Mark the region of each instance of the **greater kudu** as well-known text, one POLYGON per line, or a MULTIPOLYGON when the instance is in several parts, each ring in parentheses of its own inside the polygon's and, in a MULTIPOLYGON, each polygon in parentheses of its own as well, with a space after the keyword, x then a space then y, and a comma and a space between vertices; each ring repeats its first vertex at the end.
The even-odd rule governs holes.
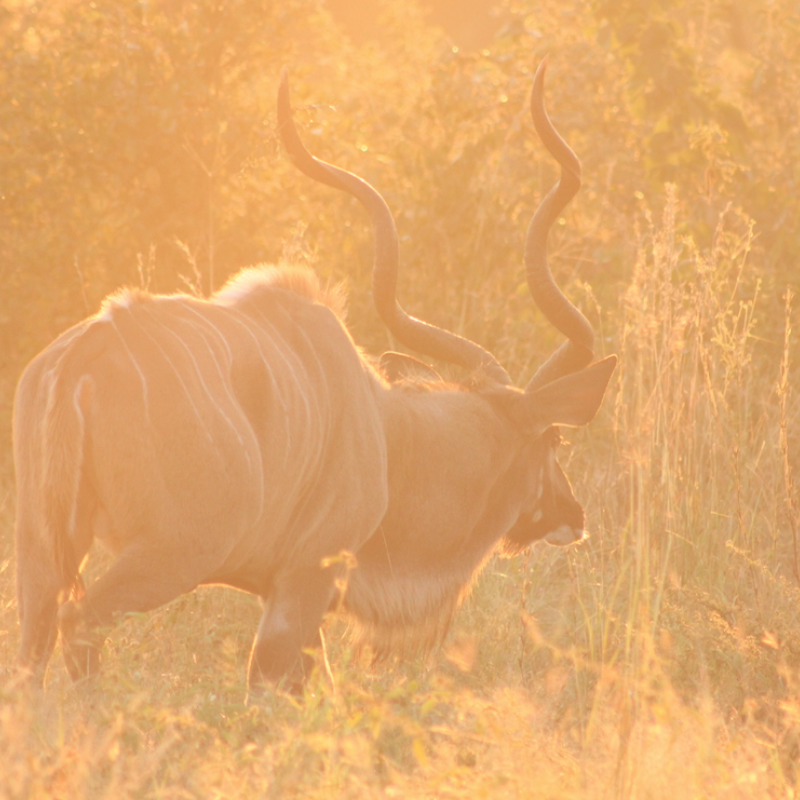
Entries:
POLYGON ((498 547, 513 554, 539 539, 563 546, 584 538, 584 514, 556 460, 557 425, 578 426, 590 422, 599 407, 617 359, 613 356, 593 364, 593 329, 553 282, 546 258, 547 231, 580 186, 580 163, 554 129, 543 106, 544 63, 535 76, 531 102, 534 124, 546 147, 561 165, 561 179, 535 212, 527 233, 525 261, 530 290, 537 305, 568 341, 547 360, 524 390, 515 388, 497 360, 477 344, 406 315, 395 299, 399 244, 393 218, 381 195, 356 176, 309 155, 293 125, 285 71, 277 97, 279 133, 293 163, 311 178, 354 195, 368 211, 374 228, 374 296, 379 314, 397 340, 412 350, 464 367, 473 374, 468 387, 431 380, 388 379, 387 374, 404 373, 402 356, 388 356, 381 370, 356 347, 342 321, 336 293, 323 292, 309 271, 268 268, 244 270, 208 300, 124 290, 108 298, 99 313, 69 329, 33 360, 20 378, 15 401, 14 448, 18 490, 16 534, 21 666, 40 683, 60 629, 67 668, 75 680, 97 671, 103 639, 116 615, 153 609, 202 584, 225 584, 261 596, 264 610, 250 658, 249 681, 302 679, 325 612, 334 605, 357 622, 362 635, 380 652, 407 642, 428 644, 440 638, 474 576, 498 547), (80 566, 95 538, 117 556, 106 574, 84 589, 80 566), (343 596, 336 596, 346 566, 336 556, 345 550, 356 556, 343 596))

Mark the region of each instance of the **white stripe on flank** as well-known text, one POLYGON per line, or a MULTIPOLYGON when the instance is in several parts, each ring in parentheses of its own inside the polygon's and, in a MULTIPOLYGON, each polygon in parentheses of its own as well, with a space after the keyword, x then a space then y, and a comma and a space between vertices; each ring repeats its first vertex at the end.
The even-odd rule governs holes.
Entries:
POLYGON ((143 371, 138 363, 120 330, 117 326, 115 321, 109 317, 111 323, 136 370, 140 378, 142 385, 143 399, 145 411, 145 418, 148 424, 152 426, 149 410, 148 389, 147 382, 143 371))
MULTIPOLYGON (((274 368, 271 361, 264 352, 260 338, 253 330, 252 326, 260 333, 264 333, 249 316, 241 313, 234 309, 227 309, 228 320, 237 323, 252 338, 264 365, 266 374, 270 382, 273 397, 277 398, 285 419, 289 417, 289 411, 279 383, 276 379, 274 373, 274 368)), ((285 425, 280 428, 285 432, 286 442, 281 471, 285 471, 292 448, 291 425, 285 425)), ((277 348, 277 342, 272 340, 273 345, 277 348)))
MULTIPOLYGON (((209 320, 187 304, 182 304, 181 308, 188 310, 206 324, 206 330, 195 321, 174 315, 168 319, 190 326, 202 340, 218 374, 220 385, 232 408, 240 410, 240 421, 238 425, 231 420, 225 412, 221 403, 215 401, 209 390, 207 389, 220 414, 232 429, 240 444, 251 476, 256 476, 263 484, 262 463, 254 464, 251 457, 250 451, 241 434, 246 433, 250 444, 260 455, 260 447, 256 436, 245 414, 241 411, 239 402, 233 392, 229 373, 233 363, 233 356, 230 346, 221 331, 209 320), (227 373, 219 363, 213 342, 208 336, 208 327, 221 340, 227 354, 227 373)), ((194 358, 191 347, 181 338, 180 334, 162 322, 162 326, 179 339, 186 348, 202 381, 203 379, 197 362, 194 358)))
MULTIPOLYGON (((75 412, 80 421, 81 436, 79 446, 78 467, 79 471, 83 471, 84 451, 85 421, 83 412, 80 405, 80 395, 83 384, 91 378, 87 375, 83 375, 78 381, 75 389, 73 393, 73 404, 75 412)), ((77 525, 77 493, 72 499, 68 522, 68 527, 67 531, 69 536, 74 538, 77 525)))
MULTIPOLYGON (((198 362, 192 348, 184 339, 180 333, 172 328, 161 318, 153 313, 153 309, 147 309, 151 317, 160 324, 162 328, 175 338, 185 350, 191 361, 202 386, 212 403, 222 417, 235 434, 241 447, 245 449, 246 457, 249 459, 239 427, 233 422, 224 410, 221 402, 217 399, 206 381, 207 376, 204 374, 204 370, 198 362)), ((218 374, 223 391, 234 405, 238 405, 230 390, 230 382, 226 377, 219 365, 213 347, 208 346, 207 350, 218 374)), ((168 321, 176 319, 180 322, 180 318, 168 317, 168 321)), ((190 325, 197 329, 193 323, 185 321, 190 325)), ((204 335, 200 333, 206 343, 204 335)))
MULTIPOLYGON (((306 394, 302 387, 303 386, 287 356, 283 352, 282 346, 284 343, 282 337, 275 335, 275 327, 261 309, 257 309, 259 315, 265 324, 273 333, 271 340, 275 345, 276 352, 284 362, 289 371, 304 405, 306 413, 306 426, 310 425, 312 421, 311 409, 306 394)), ((297 355, 289 347, 289 353, 297 360, 297 355)))
POLYGON ((265 494, 263 467, 263 456, 260 442, 240 404, 233 390, 230 374, 234 364, 234 356, 232 348, 225 333, 210 319, 192 306, 191 302, 181 303, 181 308, 191 313, 199 321, 176 317, 180 321, 192 327, 206 344, 216 367, 224 391, 233 407, 239 410, 241 432, 246 433, 250 445, 258 455, 258 463, 254 464, 251 457, 250 450, 243 440, 238 427, 231 423, 242 447, 250 475, 254 478, 260 494, 257 518, 261 517, 264 508, 265 494), (223 370, 217 358, 212 338, 209 338, 209 333, 217 339, 224 349, 227 357, 226 361, 227 375, 223 370))
POLYGON ((194 315, 198 318, 215 333, 227 352, 228 360, 228 366, 230 367, 233 362, 233 353, 225 335, 220 330, 209 318, 193 308, 191 303, 185 303, 182 307, 194 315))
MULTIPOLYGON (((191 347, 183 339, 180 334, 170 328, 161 320, 155 320, 161 323, 162 328, 170 334, 183 348, 194 366, 194 370, 204 391, 213 405, 231 429, 235 432, 241 446, 243 442, 238 430, 234 424, 223 410, 221 405, 210 388, 206 381, 206 377, 197 361, 191 347)), ((209 433, 209 438, 213 440, 213 436, 209 433)), ((182 385, 186 386, 181 378, 182 385)), ((190 392, 186 388, 187 394, 190 392)))
MULTIPOLYGON (((325 378, 325 370, 318 356, 316 349, 311 342, 303 329, 298 327, 298 331, 307 344, 308 348, 317 364, 322 379, 321 384, 325 388, 326 394, 323 404, 326 415, 326 424, 324 428, 325 433, 324 448, 327 449, 330 433, 332 428, 331 419, 332 412, 329 394, 329 386, 328 382, 325 378)), ((318 418, 321 417, 319 405, 318 403, 317 412, 318 418)), ((318 399, 317 393, 313 396, 318 399)))
MULTIPOLYGON (((311 405, 306 387, 311 383, 309 372, 301 356, 292 345, 287 342, 284 335, 263 310, 255 305, 250 307, 256 312, 261 322, 261 329, 269 338, 275 349, 276 356, 280 357, 285 364, 294 389, 293 396, 299 398, 302 404, 299 408, 293 405, 298 411, 302 408, 304 416, 293 412, 292 416, 294 427, 306 433, 305 461, 303 462, 305 470, 313 472, 322 453, 322 447, 316 444, 309 451, 309 435, 315 435, 319 440, 322 418, 318 409, 316 393, 312 392, 311 397, 314 401, 314 407, 311 405)), ((292 333, 298 333, 300 328, 291 321, 292 333)), ((298 455, 295 451, 292 455, 297 459, 298 455)))
MULTIPOLYGON (((266 372, 283 411, 286 416, 289 412, 284 398, 280 391, 274 376, 272 363, 269 358, 265 355, 260 338, 257 334, 253 332, 251 325, 255 326, 255 329, 261 333, 263 332, 248 315, 241 314, 234 310, 230 310, 228 319, 241 326, 254 342, 258 350, 265 367, 266 372)), ((273 343, 277 348, 277 343, 273 341, 273 343)))
POLYGON ((193 400, 191 393, 185 383, 179 371, 169 356, 156 337, 131 314, 131 318, 135 321, 142 331, 156 346, 162 354, 164 358, 171 368, 186 395, 190 405, 195 414, 209 441, 213 443, 213 437, 193 400))

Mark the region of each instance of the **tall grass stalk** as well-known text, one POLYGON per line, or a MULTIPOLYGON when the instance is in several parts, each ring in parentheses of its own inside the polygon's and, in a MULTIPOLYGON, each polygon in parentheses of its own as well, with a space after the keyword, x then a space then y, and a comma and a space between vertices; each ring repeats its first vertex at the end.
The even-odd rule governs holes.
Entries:
MULTIPOLYGON (((695 766, 705 781, 713 773, 720 740, 731 735, 731 722, 753 700, 767 719, 778 761, 784 752, 788 718, 775 710, 786 698, 784 671, 793 665, 797 600, 794 576, 798 514, 789 443, 794 419, 790 407, 791 295, 787 293, 785 336, 779 370, 774 347, 758 335, 759 315, 767 305, 752 257, 752 223, 728 208, 721 216, 710 244, 704 251, 686 234, 675 189, 669 187, 660 225, 646 213, 634 270, 619 313, 620 362, 611 433, 615 448, 604 437, 592 442, 586 464, 569 470, 595 476, 589 508, 600 512, 594 544, 569 556, 576 586, 570 594, 572 625, 557 626, 545 606, 553 599, 536 579, 525 609, 536 621, 525 623, 536 645, 551 655, 538 658, 540 680, 556 664, 569 665, 571 694, 561 699, 569 704, 582 750, 592 753, 612 733, 614 768, 609 788, 618 797, 636 797, 652 788, 643 768, 664 724, 680 729, 695 725, 695 766), (597 468, 604 452, 610 466, 597 468)), ((568 603, 558 598, 554 604, 564 613, 568 603)), ((562 556, 545 554, 546 563, 562 556)))

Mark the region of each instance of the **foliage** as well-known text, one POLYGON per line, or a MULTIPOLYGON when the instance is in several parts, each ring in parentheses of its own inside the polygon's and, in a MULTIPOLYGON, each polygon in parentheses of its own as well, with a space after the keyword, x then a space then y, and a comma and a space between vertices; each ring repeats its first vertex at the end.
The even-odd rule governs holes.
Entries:
POLYGON ((274 93, 281 64, 289 64, 294 107, 303 138, 322 158, 353 169, 382 190, 398 220, 403 262, 399 294, 408 311, 486 344, 517 379, 524 380, 559 340, 532 307, 519 262, 529 214, 558 176, 532 131, 525 104, 534 65, 550 51, 546 98, 554 120, 582 160, 585 186, 549 239, 557 278, 600 330, 599 349, 622 357, 611 395, 600 415, 561 458, 590 514, 591 540, 567 552, 545 547, 489 565, 457 619, 447 646, 430 661, 370 665, 351 652, 335 621, 327 629, 330 680, 323 665, 301 700, 276 692, 245 708, 242 680, 258 612, 252 597, 205 588, 147 616, 128 617, 110 640, 98 686, 72 689, 56 656, 44 696, 31 703, 10 684, 0 691, 0 797, 463 796, 607 797, 794 796, 798 785, 800 657, 800 499, 796 483, 800 410, 797 397, 797 290, 800 24, 791 0, 749 5, 740 0, 504 2, 508 23, 487 52, 454 52, 406 0, 384 0, 384 39, 354 47, 314 0, 206 2, 51 1, 5 0, 0 12, 0 662, 11 662, 18 637, 13 582, 13 484, 9 438, 12 388, 26 361, 68 325, 95 310, 104 294, 124 283, 208 293, 244 264, 285 259, 311 264, 325 279, 348 280, 354 338, 373 353, 390 344, 369 303, 370 241, 359 207, 295 173, 274 140, 274 93))

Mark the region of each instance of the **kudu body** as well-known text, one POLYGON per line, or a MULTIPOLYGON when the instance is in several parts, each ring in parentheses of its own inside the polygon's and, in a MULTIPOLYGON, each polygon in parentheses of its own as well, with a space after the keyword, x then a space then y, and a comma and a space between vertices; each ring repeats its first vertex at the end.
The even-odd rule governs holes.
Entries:
POLYGON ((562 168, 561 179, 534 216, 528 232, 526 262, 531 290, 541 309, 570 340, 541 368, 526 390, 515 389, 497 361, 478 345, 406 315, 396 302, 397 238, 391 214, 379 194, 356 176, 313 158, 304 148, 293 125, 285 73, 279 91, 279 128, 288 153, 301 172, 357 197, 370 213, 375 233, 374 294, 379 313, 398 340, 416 351, 463 366, 482 377, 468 388, 431 381, 387 380, 387 373, 403 372, 403 356, 387 356, 385 371, 377 368, 357 350, 341 320, 335 294, 325 294, 309 272, 260 268, 243 271, 208 300, 124 290, 106 300, 100 312, 64 333, 29 364, 20 380, 15 401, 14 446, 19 498, 16 534, 21 666, 40 682, 60 630, 67 669, 75 680, 96 672, 104 636, 117 614, 151 610, 204 583, 226 584, 261 596, 264 610, 250 658, 249 681, 299 680, 307 669, 305 649, 316 645, 323 616, 334 604, 358 623, 363 636, 380 651, 405 643, 430 643, 439 639, 473 577, 498 546, 515 553, 540 538, 563 546, 583 538, 584 514, 556 460, 557 425, 584 425, 596 414, 615 364, 613 357, 592 365, 592 328, 554 284, 544 255, 548 229, 579 186, 579 162, 551 126, 544 109, 541 66, 531 95, 535 128, 562 168), (84 590, 79 568, 94 539, 117 555, 109 570, 84 590), (346 566, 336 556, 344 550, 356 556, 341 598, 336 590, 346 566))

